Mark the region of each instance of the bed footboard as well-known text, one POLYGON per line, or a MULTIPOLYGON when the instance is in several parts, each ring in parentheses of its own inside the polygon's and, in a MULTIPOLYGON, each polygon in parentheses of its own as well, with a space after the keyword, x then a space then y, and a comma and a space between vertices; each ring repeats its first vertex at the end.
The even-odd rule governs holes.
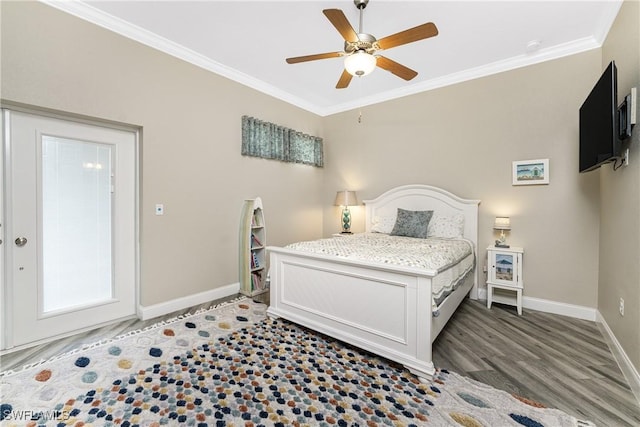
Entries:
POLYGON ((269 315, 284 318, 402 364, 418 377, 429 379, 434 372, 431 350, 431 277, 423 271, 393 266, 370 265, 292 251, 287 249, 270 247, 270 272, 271 282, 269 315))

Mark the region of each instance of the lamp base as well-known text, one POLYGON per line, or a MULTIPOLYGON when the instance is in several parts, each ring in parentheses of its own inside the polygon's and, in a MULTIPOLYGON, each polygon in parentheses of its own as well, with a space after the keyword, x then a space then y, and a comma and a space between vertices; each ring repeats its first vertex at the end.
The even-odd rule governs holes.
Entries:
POLYGON ((501 230, 501 234, 499 240, 496 240, 495 243, 495 247, 504 248, 509 248, 510 246, 506 243, 506 239, 505 235, 504 230, 501 230))
POLYGON ((343 208, 341 224, 342 222, 342 233, 345 234, 350 234, 351 220, 351 215, 349 210, 347 206, 343 208))

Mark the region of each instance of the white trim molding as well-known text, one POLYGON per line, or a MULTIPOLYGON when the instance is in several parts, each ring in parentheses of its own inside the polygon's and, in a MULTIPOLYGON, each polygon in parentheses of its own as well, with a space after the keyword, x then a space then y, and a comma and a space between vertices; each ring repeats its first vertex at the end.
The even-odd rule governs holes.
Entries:
POLYGON ((599 311, 597 311, 597 322, 602 333, 607 343, 631 389, 637 401, 640 403, 640 375, 605 320, 599 311))
MULTIPOLYGON (((529 309, 542 312, 561 315, 584 320, 595 321, 597 320, 597 310, 594 308, 559 302, 548 300, 524 296, 522 304, 523 308, 529 309)), ((478 289, 478 299, 486 301, 487 299, 487 287, 478 289)))
POLYGON ((114 16, 84 2, 78 1, 39 0, 43 3, 130 39, 214 73, 303 109, 319 115, 325 115, 321 108, 301 98, 286 92, 270 84, 232 68, 185 47, 180 44, 114 16))
POLYGON ((218 299, 225 298, 235 295, 239 292, 239 283, 235 283, 206 291, 175 299, 165 302, 148 306, 138 305, 137 312, 138 319, 146 320, 165 315, 173 312, 213 301, 218 299))
POLYGON ((597 310, 594 308, 583 306, 559 302, 531 297, 523 297, 523 308, 525 308, 548 313, 562 315, 583 320, 596 321, 596 316, 597 310))
POLYGON ((598 34, 540 50, 534 54, 528 53, 424 81, 420 83, 401 87, 396 90, 392 90, 334 105, 319 105, 280 89, 264 81, 213 60, 180 44, 111 15, 89 4, 79 1, 39 0, 48 5, 160 51, 227 78, 246 86, 323 117, 378 103, 459 83, 560 58, 594 49, 600 48, 620 9, 622 1, 607 10, 607 14, 603 16, 598 34))

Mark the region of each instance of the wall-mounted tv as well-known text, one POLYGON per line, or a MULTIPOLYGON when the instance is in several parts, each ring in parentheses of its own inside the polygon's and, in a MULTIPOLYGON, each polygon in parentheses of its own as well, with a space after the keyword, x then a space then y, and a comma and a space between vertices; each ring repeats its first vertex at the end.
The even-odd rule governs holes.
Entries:
POLYGON ((586 172, 596 169, 603 164, 613 161, 620 157, 621 151, 621 141, 618 136, 617 123, 617 69, 613 60, 608 66, 582 105, 579 112, 579 172, 586 172))

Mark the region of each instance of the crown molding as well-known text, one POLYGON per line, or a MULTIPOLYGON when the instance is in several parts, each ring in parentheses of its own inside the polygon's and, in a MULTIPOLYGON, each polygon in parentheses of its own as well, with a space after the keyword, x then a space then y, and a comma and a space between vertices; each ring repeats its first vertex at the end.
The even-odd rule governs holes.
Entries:
POLYGON ((210 59, 181 45, 106 13, 83 2, 77 1, 39 0, 43 3, 165 53, 207 70, 315 114, 323 117, 451 85, 560 58, 594 49, 600 48, 620 9, 622 2, 617 3, 609 9, 610 13, 602 17, 602 30, 594 37, 588 37, 560 45, 455 73, 374 95, 327 107, 319 106, 225 65, 210 59))
POLYGON ((399 89, 382 93, 326 108, 322 112, 325 116, 342 112, 399 98, 460 83, 548 61, 576 54, 601 47, 601 43, 592 37, 588 37, 533 53, 519 56, 473 68, 441 77, 428 80, 399 89))
POLYGON ((624 0, 611 1, 611 7, 608 8, 603 15, 600 16, 601 21, 598 27, 598 31, 594 34, 594 38, 600 47, 603 44, 622 6, 624 0))
POLYGON ((90 5, 80 1, 39 0, 43 3, 84 20, 172 56, 261 92, 318 115, 322 115, 322 110, 317 106, 303 99, 281 90, 276 87, 204 56, 179 44, 118 18, 108 14, 90 5))

